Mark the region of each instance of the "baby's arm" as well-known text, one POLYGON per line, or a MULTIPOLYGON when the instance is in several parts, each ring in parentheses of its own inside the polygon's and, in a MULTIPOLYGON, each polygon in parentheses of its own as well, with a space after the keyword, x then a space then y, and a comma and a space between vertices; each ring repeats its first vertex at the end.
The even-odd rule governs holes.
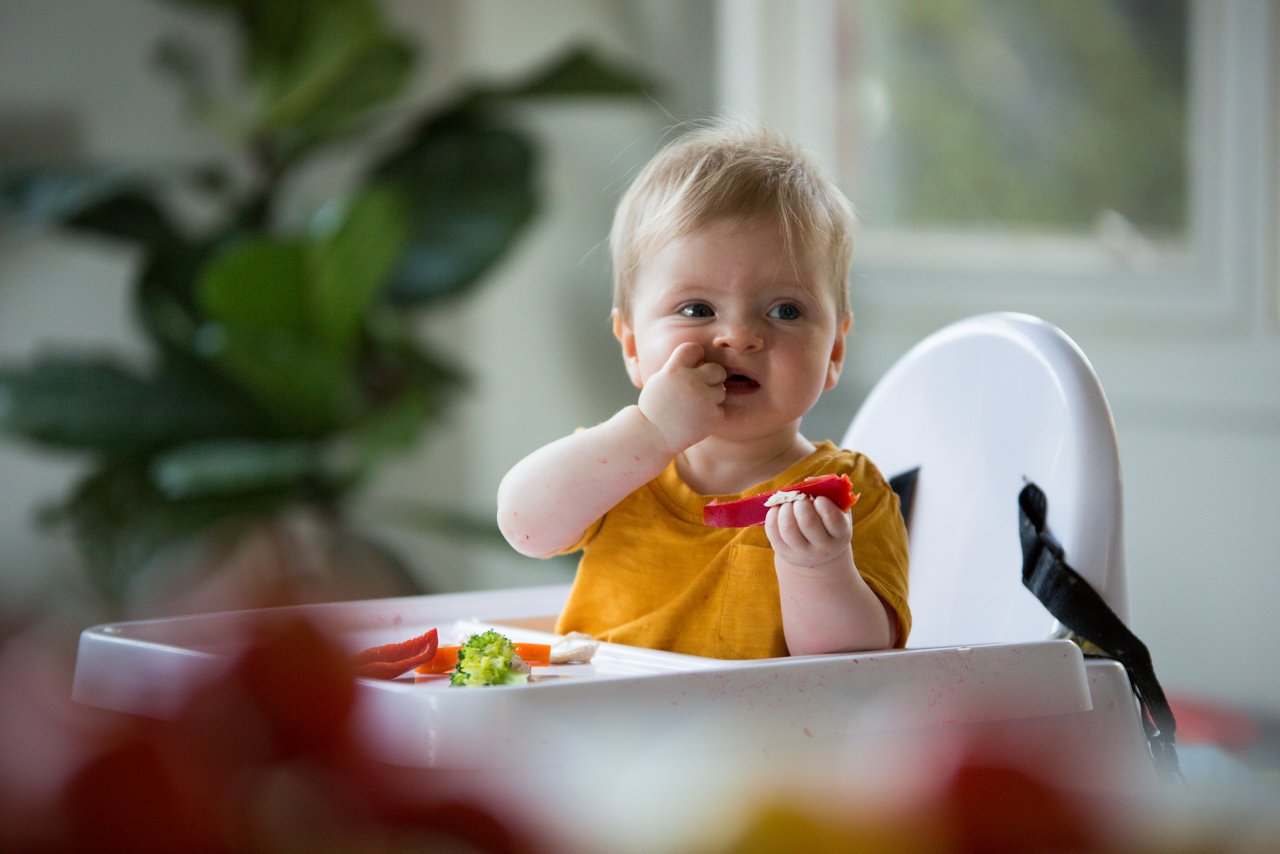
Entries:
POLYGON ((894 644, 896 623, 890 618, 887 608, 857 572, 851 546, 852 518, 825 497, 810 501, 796 501, 771 508, 766 518, 765 531, 774 549, 785 639, 791 655, 845 652, 888 648, 894 644))
POLYGON ((657 476, 675 456, 708 435, 723 417, 724 367, 703 361, 703 348, 688 342, 677 347, 661 370, 646 380, 637 405, 626 407, 603 424, 571 434, 537 450, 511 468, 498 490, 498 524, 509 543, 523 554, 539 557, 557 553, 575 543, 592 523, 637 488, 657 476))

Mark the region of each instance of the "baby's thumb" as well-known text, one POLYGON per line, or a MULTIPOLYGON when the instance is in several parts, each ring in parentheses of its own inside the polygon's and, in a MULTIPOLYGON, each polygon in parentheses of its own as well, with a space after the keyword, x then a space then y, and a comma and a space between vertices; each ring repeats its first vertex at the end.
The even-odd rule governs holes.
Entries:
POLYGON ((666 368, 680 367, 693 368, 700 364, 704 355, 704 349, 699 345, 692 342, 683 342, 671 354, 666 364, 666 368))

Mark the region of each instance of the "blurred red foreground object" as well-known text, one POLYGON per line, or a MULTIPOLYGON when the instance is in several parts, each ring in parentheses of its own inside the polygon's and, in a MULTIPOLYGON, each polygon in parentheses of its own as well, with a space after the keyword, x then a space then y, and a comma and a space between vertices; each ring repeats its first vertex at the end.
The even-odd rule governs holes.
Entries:
MULTIPOLYGON (((261 624, 226 672, 193 692, 179 716, 166 722, 104 712, 105 733, 76 746, 85 758, 53 797, 46 819, 7 837, 21 848, 46 851, 200 852, 302 850, 461 850, 487 852, 524 852, 532 847, 524 834, 515 833, 509 820, 498 820, 488 804, 460 794, 443 775, 418 777, 410 791, 396 771, 365 758, 355 741, 352 724, 359 697, 352 658, 305 620, 282 619, 261 624)), ((417 652, 414 661, 435 645, 434 631, 390 648, 417 652)))

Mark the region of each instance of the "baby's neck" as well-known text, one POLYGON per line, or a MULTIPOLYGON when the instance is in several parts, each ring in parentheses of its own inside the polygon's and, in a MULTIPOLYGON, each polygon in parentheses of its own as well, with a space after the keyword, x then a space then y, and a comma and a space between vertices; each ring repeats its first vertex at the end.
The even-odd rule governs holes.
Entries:
POLYGON ((704 495, 718 495, 735 494, 776 476, 812 453, 816 447, 799 433, 787 435, 746 442, 729 441, 712 437, 693 446, 676 458, 677 470, 684 482, 693 490, 704 495))

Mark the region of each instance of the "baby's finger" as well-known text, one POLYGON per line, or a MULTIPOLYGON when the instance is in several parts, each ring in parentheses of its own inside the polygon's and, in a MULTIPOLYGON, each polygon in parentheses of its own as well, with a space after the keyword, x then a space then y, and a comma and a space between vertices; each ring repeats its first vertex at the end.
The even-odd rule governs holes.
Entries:
POLYGON ((719 385, 724 383, 727 378, 727 371, 722 365, 711 362, 707 362, 698 366, 695 370, 703 379, 709 385, 719 385))
POLYGON ((805 502, 792 502, 779 505, 771 508, 766 516, 766 534, 772 543, 781 543, 793 548, 799 548, 807 544, 807 540, 797 520, 795 510, 795 504, 805 502), (772 533, 768 526, 772 520, 772 533))
POLYGON ((852 535, 852 518, 850 513, 842 510, 832 501, 824 496, 818 496, 812 503, 817 514, 820 518, 828 535, 834 538, 840 537, 847 538, 852 535))
POLYGON ((680 367, 689 368, 696 368, 702 360, 704 355, 704 349, 699 345, 692 342, 684 342, 675 348, 663 368, 668 369, 680 367))
POLYGON ((818 543, 830 537, 823 519, 811 500, 800 500, 789 503, 788 507, 792 509, 796 526, 804 540, 808 543, 818 543))
POLYGON ((767 511, 764 524, 766 536, 771 544, 786 543, 786 540, 780 529, 780 513, 782 505, 772 507, 767 511))

